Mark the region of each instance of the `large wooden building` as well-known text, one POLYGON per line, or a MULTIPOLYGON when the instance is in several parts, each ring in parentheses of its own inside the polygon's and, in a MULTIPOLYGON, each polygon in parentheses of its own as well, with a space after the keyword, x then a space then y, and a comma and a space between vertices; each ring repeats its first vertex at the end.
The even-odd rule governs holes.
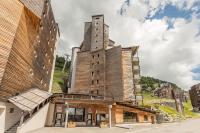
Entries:
MULTIPOLYGON (((28 91, 33 88, 37 88, 37 90, 48 91, 51 85, 52 73, 54 65, 56 44, 58 43, 59 33, 58 25, 55 21, 52 9, 49 0, 0 0, 0 66, 0 132, 8 129, 18 122, 21 116, 20 109, 7 101, 14 96, 17 96, 23 93, 28 91), (9 118, 10 114, 14 117, 9 118)), ((37 99, 31 101, 37 103, 37 99)))
POLYGON ((72 67, 70 78, 69 88, 68 93, 72 93, 87 94, 97 95, 111 98, 117 101, 135 101, 137 93, 140 91, 140 86, 139 82, 140 76, 140 70, 138 54, 138 46, 124 48, 119 45, 115 45, 115 42, 109 39, 109 26, 104 23, 104 16, 102 15, 92 16, 92 22, 85 22, 84 40, 79 48, 73 48, 72 55, 72 67))
POLYGON ((78 126, 100 126, 104 125, 110 126, 125 123, 147 122, 154 123, 155 121, 155 111, 138 106, 139 101, 140 83, 139 85, 140 74, 140 70, 138 52, 138 46, 124 48, 119 45, 117 46, 109 37, 109 26, 104 23, 104 15, 97 15, 92 17, 92 22, 86 22, 85 24, 84 39, 80 47, 73 48, 72 53, 71 70, 70 70, 68 94, 62 94, 54 95, 52 101, 48 115, 47 124, 49 126, 63 126, 67 127, 78 126))

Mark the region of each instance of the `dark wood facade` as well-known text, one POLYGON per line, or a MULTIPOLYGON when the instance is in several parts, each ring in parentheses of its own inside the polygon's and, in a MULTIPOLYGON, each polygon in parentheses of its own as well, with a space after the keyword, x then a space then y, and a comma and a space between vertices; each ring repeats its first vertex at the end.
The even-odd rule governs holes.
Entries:
POLYGON ((200 111, 200 84, 197 84, 193 86, 192 85, 191 90, 189 90, 190 97, 193 108, 199 111, 200 111))
POLYGON ((39 0, 35 1, 23 0, 5 0, 7 1, 2 0, 0 10, 2 19, 0 21, 0 26, 1 34, 3 34, 0 44, 0 99, 5 100, 9 97, 16 95, 32 88, 37 88, 48 91, 50 82, 52 68, 54 57, 54 53, 55 45, 57 40, 58 32, 58 26, 55 22, 51 6, 49 0, 39 0), (43 3, 41 7, 41 3, 43 3))

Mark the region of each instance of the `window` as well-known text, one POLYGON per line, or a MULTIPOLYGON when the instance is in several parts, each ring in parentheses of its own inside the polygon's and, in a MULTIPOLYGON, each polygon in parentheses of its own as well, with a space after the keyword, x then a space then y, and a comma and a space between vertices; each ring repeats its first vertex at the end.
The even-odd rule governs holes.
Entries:
POLYGON ((99 61, 96 63, 99 64, 99 61))
POLYGON ((93 58, 94 60, 94 56, 93 54, 93 58))
POLYGON ((97 74, 99 74, 99 70, 97 70, 97 74))
POLYGON ((98 57, 99 59, 99 55, 98 53, 98 57))
POLYGON ((144 121, 148 121, 148 116, 146 115, 144 115, 144 121))
POLYGON ((92 79, 92 84, 93 86, 94 82, 92 79))
POLYGON ((14 113, 14 108, 10 108, 9 113, 14 113))
POLYGON ((40 83, 42 84, 43 83, 43 79, 41 77, 40 83))
POLYGON ((96 39, 96 44, 98 42, 96 39))
POLYGON ((99 19, 99 17, 95 18, 98 19, 99 19))
POLYGON ((94 72, 92 72, 92 77, 94 74, 94 72))
POLYGON ((137 122, 138 121, 137 118, 137 114, 132 112, 124 112, 123 115, 123 121, 126 122, 137 122))
POLYGON ((40 29, 43 30, 43 26, 41 22, 40 27, 40 29))
POLYGON ((81 122, 83 122, 85 117, 85 109, 81 108, 69 108, 68 115, 68 121, 81 122))
POLYGON ((99 84, 99 80, 97 80, 97 84, 99 84))
POLYGON ((43 17, 46 18, 46 15, 44 11, 43 13, 43 17))
POLYGON ((43 69, 45 69, 45 65, 43 65, 43 69))

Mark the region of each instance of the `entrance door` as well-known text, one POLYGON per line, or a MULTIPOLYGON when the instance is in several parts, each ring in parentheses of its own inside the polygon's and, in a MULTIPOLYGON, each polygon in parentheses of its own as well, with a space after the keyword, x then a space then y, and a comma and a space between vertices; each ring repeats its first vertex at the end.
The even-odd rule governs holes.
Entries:
POLYGON ((62 127, 63 125, 62 126, 63 120, 63 114, 61 113, 56 113, 55 120, 55 126, 58 127, 62 127))
POLYGON ((92 114, 90 113, 88 114, 87 115, 87 126, 92 126, 92 114))

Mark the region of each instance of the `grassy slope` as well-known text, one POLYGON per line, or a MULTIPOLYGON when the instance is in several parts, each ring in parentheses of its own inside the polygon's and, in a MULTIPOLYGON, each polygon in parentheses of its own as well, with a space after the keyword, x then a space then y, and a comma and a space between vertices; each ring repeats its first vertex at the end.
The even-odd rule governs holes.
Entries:
POLYGON ((63 93, 62 88, 64 84, 64 80, 62 79, 66 78, 67 74, 67 72, 63 72, 60 70, 56 70, 54 71, 53 84, 52 93, 62 93, 62 91, 63 93))
MULTIPOLYGON (((150 93, 146 93, 142 95, 144 95, 144 106, 151 106, 156 108, 172 116, 173 117, 179 116, 179 114, 176 110, 176 109, 173 108, 168 106, 162 106, 158 104, 154 104, 156 103, 167 102, 174 102, 174 100, 173 99, 169 99, 163 98, 152 97, 150 93)), ((185 118, 186 116, 187 118, 190 117, 190 118, 192 117, 193 118, 198 117, 198 114, 193 112, 192 110, 192 106, 190 101, 186 102, 188 103, 185 102, 183 103, 184 107, 185 118)))

